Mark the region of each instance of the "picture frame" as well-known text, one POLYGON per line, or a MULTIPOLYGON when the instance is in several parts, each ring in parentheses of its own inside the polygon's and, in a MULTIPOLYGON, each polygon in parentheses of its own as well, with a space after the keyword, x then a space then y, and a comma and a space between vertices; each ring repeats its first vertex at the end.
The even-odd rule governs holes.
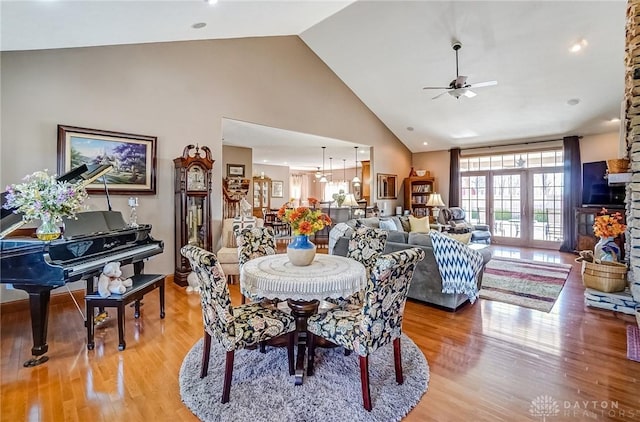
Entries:
POLYGON ((245 177, 245 165, 243 164, 227 164, 227 177, 238 177, 242 178, 245 177))
POLYGON ((397 175, 389 174, 378 173, 377 176, 378 199, 397 199, 397 175))
POLYGON ((282 198, 283 196, 283 181, 272 180, 271 191, 271 197, 276 198, 282 198))
POLYGON ((104 193, 106 183, 109 194, 122 195, 152 195, 156 193, 156 165, 157 137, 64 125, 58 125, 57 154, 58 161, 57 168, 58 174, 62 175, 83 164, 92 165, 112 164, 113 168, 110 172, 104 175, 105 182, 100 178, 86 187, 88 193, 104 193))

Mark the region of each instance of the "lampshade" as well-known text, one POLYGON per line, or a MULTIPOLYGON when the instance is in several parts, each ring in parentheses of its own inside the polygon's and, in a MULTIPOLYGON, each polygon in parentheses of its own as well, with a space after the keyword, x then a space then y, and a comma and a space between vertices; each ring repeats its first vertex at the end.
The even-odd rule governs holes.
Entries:
POLYGON ((442 199, 440 194, 433 192, 430 196, 428 201, 426 204, 427 206, 438 207, 444 207, 445 205, 442 199))
POLYGON ((349 193, 347 194, 346 195, 344 202, 343 200, 342 206, 347 207, 354 207, 359 205, 355 198, 354 194, 350 193, 349 193))

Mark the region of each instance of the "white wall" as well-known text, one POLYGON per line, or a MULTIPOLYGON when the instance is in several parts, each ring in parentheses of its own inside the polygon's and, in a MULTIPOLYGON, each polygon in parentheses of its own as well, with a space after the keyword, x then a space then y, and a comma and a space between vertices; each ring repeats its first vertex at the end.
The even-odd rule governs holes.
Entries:
MULTIPOLYGON (((157 194, 152 196, 140 196, 139 221, 153 224, 152 235, 165 241, 165 253, 147 264, 147 271, 172 274, 174 267, 174 230, 173 159, 180 156, 185 145, 192 143, 209 146, 217 163, 222 161, 222 119, 226 117, 259 124, 371 145, 381 152, 374 161, 377 171, 404 173, 410 168, 411 153, 298 37, 290 36, 129 45, 1 53, 0 59, 1 130, 0 159, 0 184, 16 183, 26 174, 43 169, 55 170, 57 161, 56 128, 58 124, 157 136, 157 194)), ((227 175, 224 166, 214 165, 213 218, 214 238, 219 238, 222 210, 222 178, 227 175)), ((114 210, 128 211, 127 196, 112 196, 114 210)), ((88 201, 96 209, 104 209, 104 198, 97 194, 88 201)), ((3 301, 15 298, 0 291, 3 301)))

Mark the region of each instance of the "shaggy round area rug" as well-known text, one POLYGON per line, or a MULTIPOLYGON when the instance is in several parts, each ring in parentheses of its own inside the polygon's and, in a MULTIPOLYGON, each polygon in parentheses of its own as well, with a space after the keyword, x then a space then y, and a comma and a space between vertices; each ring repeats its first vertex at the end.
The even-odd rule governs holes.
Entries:
POLYGON ((395 375, 392 343, 369 355, 370 386, 373 409, 368 413, 362 406, 359 360, 355 353, 344 357, 344 348, 316 349, 314 376, 306 377, 302 386, 294 386, 294 376, 289 375, 285 348, 268 347, 265 355, 256 350, 240 350, 235 353, 234 369, 229 402, 222 405, 221 398, 225 359, 225 350, 212 339, 211 351, 208 375, 203 379, 199 378, 203 343, 202 339, 196 343, 184 359, 179 376, 181 398, 187 407, 202 421, 334 421, 365 422, 374 421, 387 422, 400 420, 416 405, 427 389, 429 374, 427 362, 422 352, 410 338, 403 334, 401 341, 404 384, 398 385, 395 380, 395 375))

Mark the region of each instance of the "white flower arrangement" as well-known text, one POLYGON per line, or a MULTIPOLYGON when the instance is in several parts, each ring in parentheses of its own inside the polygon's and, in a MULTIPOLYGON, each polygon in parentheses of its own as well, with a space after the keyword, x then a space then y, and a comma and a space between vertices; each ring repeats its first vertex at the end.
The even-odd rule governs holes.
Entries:
POLYGON ((55 176, 49 175, 45 169, 23 177, 24 183, 7 186, 6 202, 3 207, 7 209, 15 208, 14 213, 23 213, 23 221, 31 221, 37 219, 44 221, 61 222, 63 217, 75 217, 76 213, 82 209, 82 204, 88 196, 86 190, 81 182, 76 183, 58 182, 55 176))

